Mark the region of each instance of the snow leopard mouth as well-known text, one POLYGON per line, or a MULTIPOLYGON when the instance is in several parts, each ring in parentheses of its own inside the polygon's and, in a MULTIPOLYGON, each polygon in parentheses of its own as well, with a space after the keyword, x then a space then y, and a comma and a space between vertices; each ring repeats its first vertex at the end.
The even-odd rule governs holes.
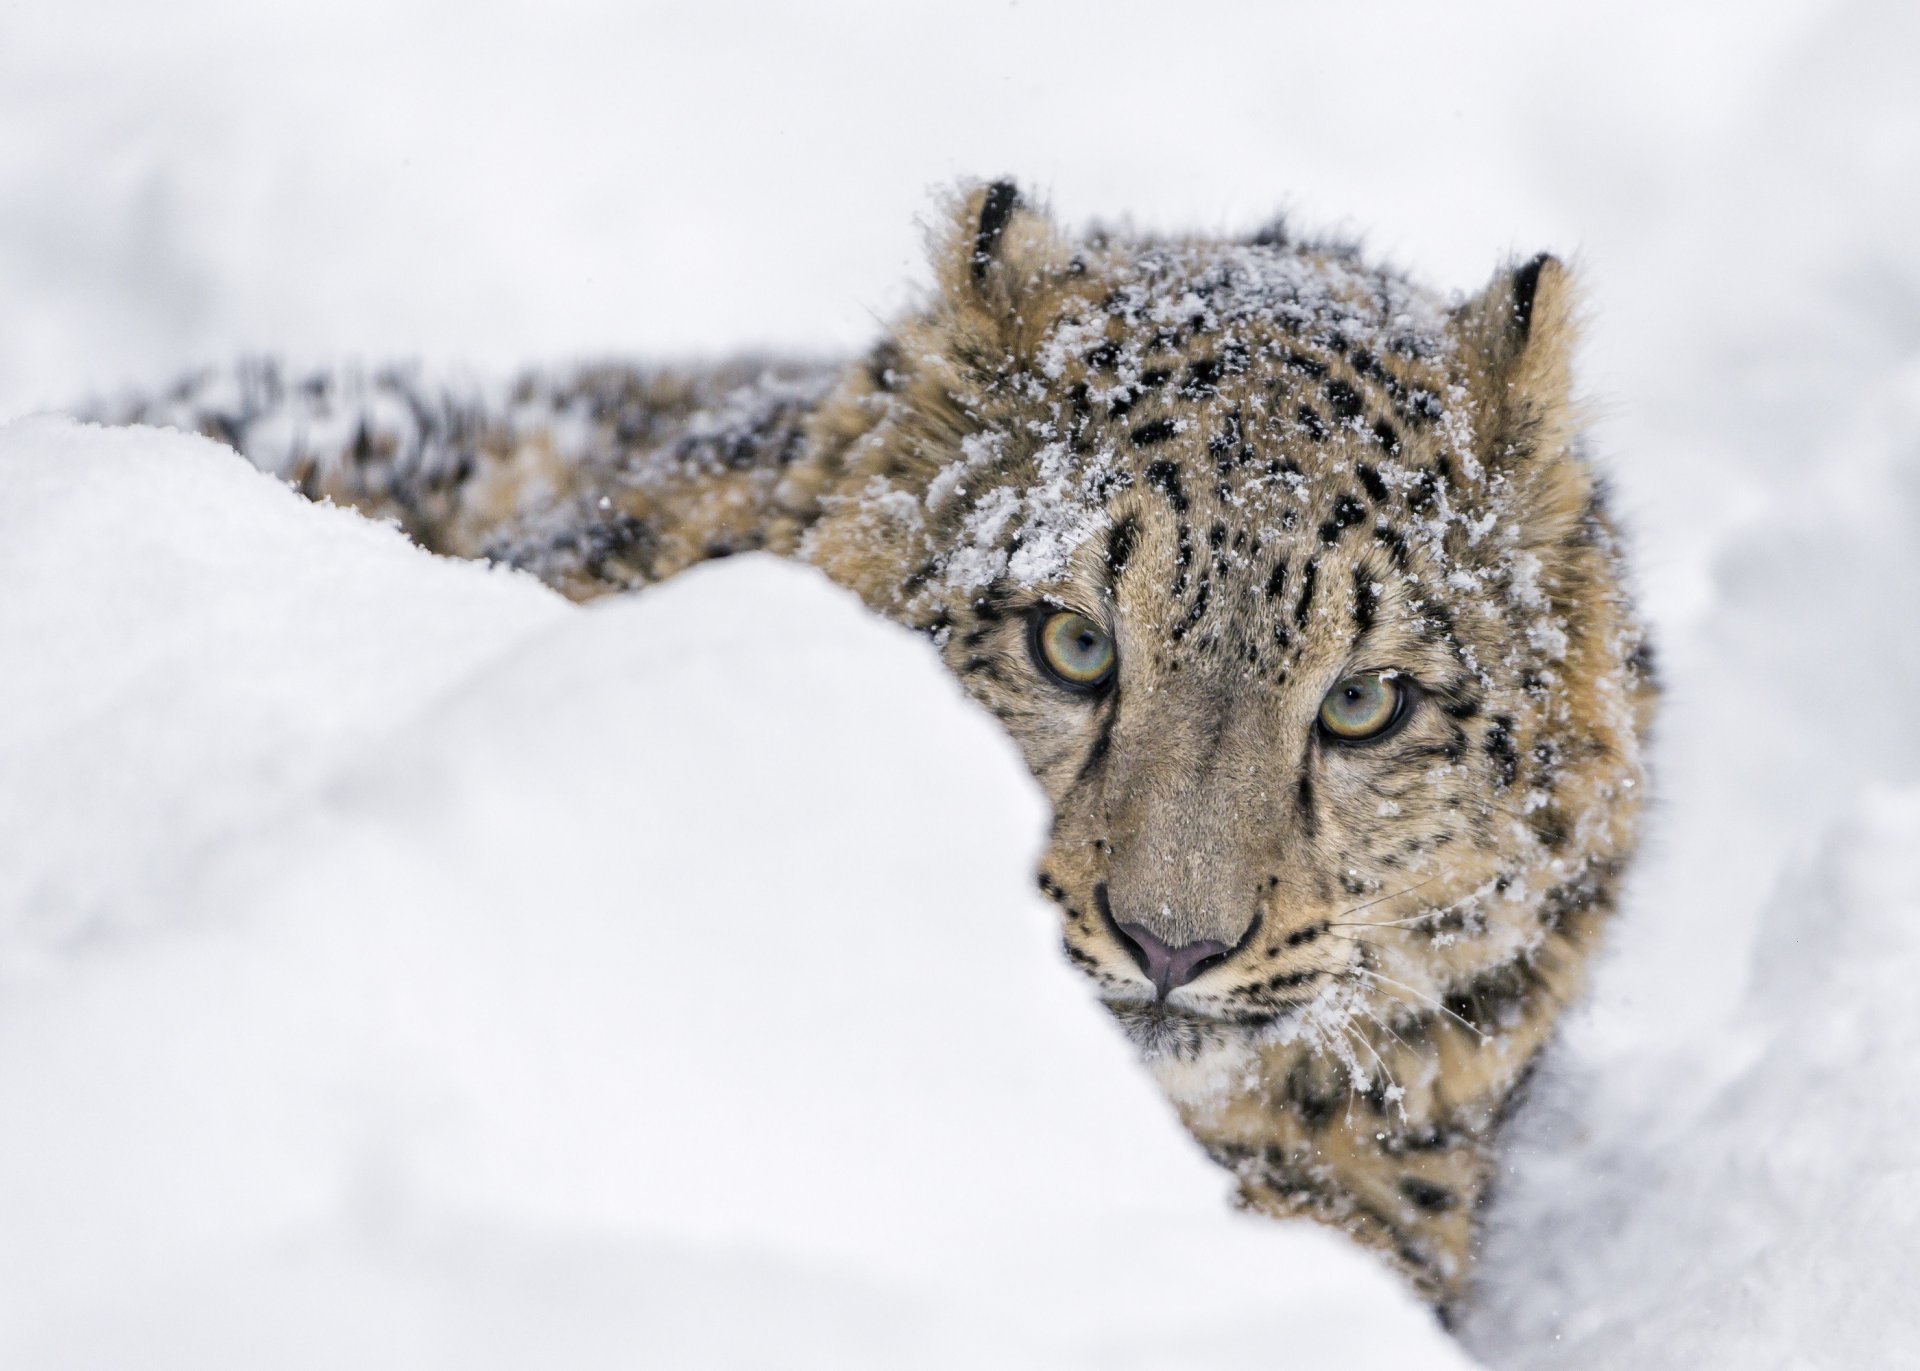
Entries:
POLYGON ((1182 1009, 1160 1001, 1145 1000, 1123 1001, 1107 1000, 1105 1005, 1131 1041, 1150 1054, 1170 1053, 1181 1057, 1230 1041, 1251 1039, 1283 1018, 1291 1009, 1227 1012, 1182 1009))

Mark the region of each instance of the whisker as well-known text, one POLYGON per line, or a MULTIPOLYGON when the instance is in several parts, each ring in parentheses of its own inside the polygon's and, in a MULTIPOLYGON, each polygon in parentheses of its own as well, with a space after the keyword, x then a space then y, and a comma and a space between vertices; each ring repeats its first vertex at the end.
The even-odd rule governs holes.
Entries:
POLYGON ((1413 1047, 1392 1028, 1386 1021, 1382 1019, 1368 1006, 1362 1004, 1357 1006, 1361 1012, 1382 1031, 1389 1035, 1397 1043, 1411 1054, 1418 1055, 1413 1047))
POLYGON ((1377 1049, 1358 1027, 1349 1021, 1344 1028, 1373 1058, 1395 1096, 1394 1102, 1404 1122, 1405 1112, 1403 1103, 1405 1092, 1399 1085, 1392 1072, 1377 1049))
POLYGON ((1386 921, 1329 922, 1328 927, 1353 927, 1395 929, 1409 927, 1442 916, 1479 897, 1486 887, 1482 886, 1448 905, 1436 907, 1405 919, 1386 921))
POLYGON ((1419 890, 1447 873, 1443 871, 1435 873, 1424 880, 1396 891, 1385 894, 1361 904, 1342 911, 1338 917, 1342 919, 1379 904, 1419 890))
POLYGON ((1354 967, 1349 969, 1349 973, 1364 976, 1404 991, 1451 1018, 1483 1041, 1489 1041, 1491 1036, 1430 995, 1416 988, 1367 968, 1354 967))

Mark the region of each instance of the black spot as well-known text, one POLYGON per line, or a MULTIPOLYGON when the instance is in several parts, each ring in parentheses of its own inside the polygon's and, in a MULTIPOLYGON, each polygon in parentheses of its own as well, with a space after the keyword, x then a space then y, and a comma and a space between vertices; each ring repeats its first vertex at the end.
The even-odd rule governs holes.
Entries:
POLYGON ((1477 716, 1480 707, 1478 700, 1470 696, 1464 696, 1454 699, 1442 700, 1441 707, 1444 713, 1456 720, 1466 720, 1477 716))
POLYGON ((1345 530, 1365 520, 1367 513, 1365 506, 1357 499, 1349 494, 1343 494, 1336 500, 1331 516, 1319 527, 1319 535, 1322 542, 1329 546, 1336 543, 1345 530))
POLYGON ((1339 1093, 1322 1087, 1307 1060, 1295 1064, 1286 1077, 1283 1088, 1283 1098, 1310 1133, 1320 1131, 1336 1116, 1342 1103, 1339 1093))
POLYGON ((1287 369, 1315 380, 1319 380, 1327 377, 1328 369, 1325 364, 1296 351, 1290 351, 1283 360, 1283 364, 1287 369))
POLYGON ((1069 943, 1063 941, 1062 945, 1063 953, 1071 963, 1087 971, 1096 971, 1100 968, 1097 960, 1089 954, 1069 943))
POLYGON ((1444 410, 1438 398, 1426 389, 1412 392, 1401 416, 1415 426, 1434 422, 1442 417, 1444 410))
POLYGON ((1301 428, 1315 441, 1321 441, 1327 437, 1329 430, 1323 419, 1309 406, 1302 404, 1297 409, 1296 418, 1301 428))
POLYGON ((1155 368, 1143 372, 1140 376, 1137 384, 1140 389, 1151 389, 1160 387, 1169 379, 1170 373, 1167 369, 1155 368))
POLYGON ((1542 270, 1551 259, 1550 254, 1542 253, 1527 262, 1514 274, 1512 320, 1519 340, 1525 341, 1530 334, 1531 316, 1542 270))
MULTIPOLYGON (((1144 473, 1146 481, 1166 494, 1176 513, 1185 513, 1190 505, 1182 485, 1177 467, 1172 462, 1161 460, 1149 464, 1144 473)), ((1137 431, 1134 440, 1140 441, 1137 431)))
POLYGON ((1401 440, 1399 434, 1388 421, 1382 419, 1375 422, 1372 431, 1376 440, 1389 455, 1398 455, 1401 449, 1401 440))
POLYGON ((1447 993, 1443 998, 1444 1009, 1483 1032, 1508 1024, 1525 1011, 1529 1003, 1544 987, 1537 970, 1525 960, 1516 959, 1479 975, 1462 988, 1447 993))
POLYGON ((1375 538, 1386 547, 1396 567, 1402 571, 1406 571, 1410 563, 1409 549, 1405 537, 1389 523, 1382 522, 1375 527, 1375 538))
POLYGON ((1485 750, 1495 763, 1497 783, 1503 788, 1512 787, 1517 777, 1518 756, 1513 733, 1513 719, 1505 714, 1494 718, 1484 740, 1485 750))
POLYGON ((1018 202, 1017 189, 1011 181, 1001 180, 989 185, 983 201, 971 264, 972 277, 977 285, 984 283, 986 271, 992 261, 1000 238, 1018 202))
POLYGON ((1355 469, 1367 496, 1377 504, 1386 502, 1388 496, 1388 488, 1376 468, 1361 462, 1355 469))
POLYGON ((1443 1213, 1453 1208, 1457 1200, 1453 1192, 1442 1186, 1416 1176, 1406 1176, 1401 1179, 1398 1187, 1402 1195, 1417 1208, 1425 1212, 1436 1214, 1443 1213))
POLYGON ((1298 807, 1304 820, 1307 833, 1312 836, 1317 830, 1317 819, 1314 812, 1314 792, 1311 776, 1303 771, 1298 782, 1296 796, 1298 807))
POLYGON ((1181 389, 1183 394, 1191 398, 1213 393, 1221 373, 1221 367, 1217 358, 1206 358, 1193 362, 1189 368, 1187 379, 1181 389))
POLYGON ((1109 341, 1089 351, 1084 359, 1086 367, 1090 370, 1110 370, 1119 362, 1120 349, 1117 343, 1109 341))
POLYGON ((1417 471, 1408 489, 1408 504, 1417 514, 1428 515, 1434 512, 1438 503, 1439 493, 1437 476, 1432 468, 1424 467, 1417 471))
POLYGON ((1187 524, 1183 523, 1176 528, 1176 564, 1177 572, 1170 594, 1177 599, 1183 597, 1188 583, 1188 574, 1193 561, 1192 551, 1191 530, 1187 524))
POLYGON ((1277 598, 1283 593, 1287 578, 1288 562, 1283 555, 1275 564, 1267 579, 1265 590, 1268 597, 1277 598))
POLYGON ((1305 970, 1287 973, 1278 973, 1268 978, 1264 984, 1267 989, 1274 990, 1296 988, 1313 980, 1320 974, 1314 970, 1305 970))
POLYGON ((1216 550, 1222 547, 1226 539, 1226 528, 1223 522, 1215 521, 1209 531, 1209 546, 1216 550))
POLYGON ((1548 928, 1556 932, 1563 932, 1567 924, 1596 908, 1605 909, 1611 905, 1611 891, 1605 887, 1582 881, 1551 888, 1543 898, 1540 914, 1541 921, 1548 928))
POLYGON ((1359 417, 1364 411, 1364 405, 1358 392, 1345 382, 1335 379, 1327 382, 1324 388, 1331 410, 1337 419, 1343 421, 1359 417))
POLYGON ((1325 921, 1306 926, 1291 933, 1284 940, 1286 947, 1297 947, 1313 942, 1329 930, 1329 926, 1325 921))
POLYGON ((1177 425, 1172 418, 1160 418, 1143 424, 1134 429, 1131 435, 1131 441, 1138 446, 1153 446, 1171 439, 1177 433, 1177 425))
POLYGON ((1208 439, 1208 452, 1216 458, 1221 470, 1225 471, 1228 458, 1241 443, 1243 438, 1242 420, 1239 411, 1235 411, 1228 415, 1220 432, 1208 439))

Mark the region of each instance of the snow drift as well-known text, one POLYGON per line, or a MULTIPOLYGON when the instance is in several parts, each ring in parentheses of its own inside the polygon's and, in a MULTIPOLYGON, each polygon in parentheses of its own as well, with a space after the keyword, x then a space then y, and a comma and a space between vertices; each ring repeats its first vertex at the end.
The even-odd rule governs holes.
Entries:
POLYGON ((1331 1234, 1231 1215, 1227 1177, 1202 1158, 1057 953, 1051 915, 1030 888, 1043 808, 1006 740, 967 702, 925 646, 805 570, 755 558, 706 568, 645 595, 581 611, 525 579, 430 557, 352 513, 308 505, 216 444, 178 435, 30 421, 0 431, 0 639, 12 647, 0 717, 0 830, 10 835, 1 923, 0 1093, 14 1122, 0 1142, 0 1362, 10 1367, 1059 1366, 1269 1365, 1277 1329, 1303 1365, 1469 1365, 1383 1267, 1331 1234))

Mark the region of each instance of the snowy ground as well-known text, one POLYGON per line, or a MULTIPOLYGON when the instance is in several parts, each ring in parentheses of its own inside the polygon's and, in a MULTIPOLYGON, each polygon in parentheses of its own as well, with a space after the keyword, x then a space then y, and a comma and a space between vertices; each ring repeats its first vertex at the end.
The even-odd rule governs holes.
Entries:
MULTIPOLYGON (((1920 1220, 1920 1022, 1909 991, 1920 971, 1920 330, 1920 10, 1899 0, 1585 6, 980 4, 235 6, 30 3, 0 16, 0 418, 258 347, 302 357, 414 355, 491 370, 561 355, 855 346, 918 271, 912 218, 949 176, 1013 171, 1074 219, 1126 211, 1153 225, 1252 225, 1280 205, 1353 227, 1444 286, 1474 286, 1503 249, 1576 251, 1594 304, 1585 372, 1601 445, 1633 523, 1668 682, 1654 838, 1608 962, 1516 1144, 1467 1344, 1488 1367, 1891 1366, 1920 1349, 1911 1257, 1920 1220)), ((0 1099, 0 1365, 582 1365, 776 1365, 1329 1365, 1335 1338, 1388 1365, 1460 1364, 1383 1277, 1318 1234, 1239 1223, 1054 957, 1026 876, 1038 809, 1015 764, 918 651, 793 570, 743 562, 592 614, 290 499, 200 443, 77 432, 33 421, 0 438, 0 1099)))

